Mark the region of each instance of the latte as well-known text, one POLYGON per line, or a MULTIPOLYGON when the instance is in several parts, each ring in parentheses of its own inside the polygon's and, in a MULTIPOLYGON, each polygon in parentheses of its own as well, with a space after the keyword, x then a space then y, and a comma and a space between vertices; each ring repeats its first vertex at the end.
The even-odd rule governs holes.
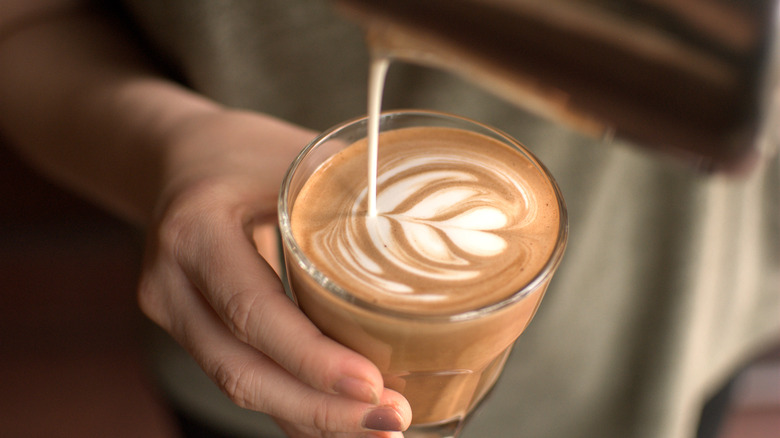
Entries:
POLYGON ((289 283, 298 305, 323 333, 371 359, 384 375, 385 385, 402 393, 412 405, 413 425, 442 423, 460 419, 481 399, 499 375, 511 346, 533 317, 566 244, 565 208, 555 183, 537 161, 514 141, 474 122, 437 113, 409 112, 385 115, 379 142, 375 215, 368 214, 365 122, 354 122, 320 138, 295 162, 282 190, 280 220, 289 283))

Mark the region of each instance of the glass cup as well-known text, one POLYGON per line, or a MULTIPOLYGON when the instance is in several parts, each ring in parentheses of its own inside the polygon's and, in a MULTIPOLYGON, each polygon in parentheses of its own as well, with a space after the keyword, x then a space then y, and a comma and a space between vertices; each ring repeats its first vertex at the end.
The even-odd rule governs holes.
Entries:
POLYGON ((322 163, 345 147, 367 136, 367 118, 362 118, 344 123, 325 132, 306 147, 292 164, 283 182, 279 202, 279 222, 286 272, 285 282, 300 308, 326 335, 372 360, 382 372, 386 386, 403 394, 411 404, 413 416, 412 425, 405 437, 436 437, 455 436, 462 421, 495 383, 514 343, 533 317, 564 252, 568 230, 565 204, 555 181, 543 165, 517 141, 492 128, 461 117, 430 111, 402 111, 382 114, 380 121, 380 132, 410 127, 450 127, 480 133, 508 145, 516 151, 517 159, 529 163, 547 181, 557 197, 559 223, 554 249, 540 270, 520 289, 496 302, 453 314, 441 315, 426 315, 390 309, 360 298, 322 273, 302 250, 292 233, 291 212, 303 185, 322 163))

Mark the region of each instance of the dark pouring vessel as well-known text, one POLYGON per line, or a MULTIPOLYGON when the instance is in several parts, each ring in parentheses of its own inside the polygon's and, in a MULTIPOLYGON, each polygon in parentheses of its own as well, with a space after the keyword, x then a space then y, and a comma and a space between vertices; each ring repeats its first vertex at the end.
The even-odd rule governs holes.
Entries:
POLYGON ((778 0, 339 0, 340 9, 364 25, 370 47, 378 55, 452 71, 508 99, 522 107, 595 136, 621 138, 643 146, 670 152, 704 171, 739 172, 749 168, 766 152, 762 139, 780 123, 777 116, 779 71, 778 0))

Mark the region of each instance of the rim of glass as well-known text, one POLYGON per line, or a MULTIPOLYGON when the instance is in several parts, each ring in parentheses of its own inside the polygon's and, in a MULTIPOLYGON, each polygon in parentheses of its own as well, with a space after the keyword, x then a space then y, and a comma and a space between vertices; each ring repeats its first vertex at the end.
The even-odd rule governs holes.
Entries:
MULTIPOLYGON (((559 187, 553 176, 543 163, 520 142, 501 130, 459 115, 429 110, 395 110, 383 112, 380 117, 380 132, 384 120, 406 117, 412 117, 448 120, 466 124, 460 129, 467 129, 468 124, 480 134, 489 133, 517 150, 529 160, 548 180, 556 196, 559 210, 559 228, 556 243, 550 256, 537 275, 520 289, 507 297, 496 302, 474 309, 446 314, 426 314, 387 308, 370 303, 357 297, 322 273, 299 247, 292 233, 289 210, 291 206, 289 201, 290 185, 297 170, 301 164, 318 145, 338 135, 346 129, 352 129, 354 125, 367 124, 367 116, 358 117, 341 123, 325 131, 312 140, 293 161, 285 174, 281 187, 278 202, 278 217, 282 244, 290 257, 302 269, 320 286, 336 297, 361 309, 403 319, 413 319, 417 321, 462 321, 471 320, 495 312, 523 299, 551 277, 560 263, 568 241, 568 219, 566 205, 559 187)), ((282 275, 288 276, 286 265, 282 275)), ((290 260, 282 260, 285 264, 290 260)))

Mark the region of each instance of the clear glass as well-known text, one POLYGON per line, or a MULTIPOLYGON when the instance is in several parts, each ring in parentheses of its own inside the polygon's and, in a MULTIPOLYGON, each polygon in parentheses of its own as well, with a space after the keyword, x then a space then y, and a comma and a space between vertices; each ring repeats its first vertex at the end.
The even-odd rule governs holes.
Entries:
POLYGON ((382 114, 379 131, 428 126, 457 128, 477 132, 501 141, 516 150, 518 159, 528 162, 549 182, 557 197, 560 222, 554 249, 546 263, 530 282, 510 296, 486 306, 448 315, 422 315, 386 309, 357 297, 325 276, 304 254, 292 234, 290 215, 302 186, 321 164, 343 148, 366 136, 367 120, 363 118, 350 121, 335 127, 321 135, 305 148, 291 166, 282 186, 279 202, 279 219, 287 282, 298 305, 325 334, 371 359, 383 373, 386 386, 402 393, 412 405, 413 423, 405 437, 434 437, 455 436, 462 421, 491 388, 501 372, 512 345, 528 324, 535 313, 551 278, 563 255, 568 231, 565 204, 557 185, 545 167, 518 142, 505 134, 487 126, 461 117, 430 111, 403 111, 382 114))

